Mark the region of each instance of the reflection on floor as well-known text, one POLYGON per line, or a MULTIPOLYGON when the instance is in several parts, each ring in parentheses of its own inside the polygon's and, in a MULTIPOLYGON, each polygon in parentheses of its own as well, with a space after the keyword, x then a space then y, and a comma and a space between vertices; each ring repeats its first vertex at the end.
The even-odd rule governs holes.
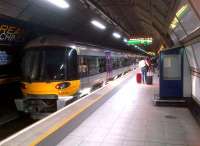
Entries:
POLYGON ((103 105, 96 111, 87 119, 76 129, 61 142, 57 146, 200 146, 200 129, 196 122, 193 118, 188 109, 184 108, 166 107, 158 107, 153 105, 152 99, 157 89, 157 85, 155 82, 152 86, 135 83, 135 77, 133 77, 116 93, 103 105))

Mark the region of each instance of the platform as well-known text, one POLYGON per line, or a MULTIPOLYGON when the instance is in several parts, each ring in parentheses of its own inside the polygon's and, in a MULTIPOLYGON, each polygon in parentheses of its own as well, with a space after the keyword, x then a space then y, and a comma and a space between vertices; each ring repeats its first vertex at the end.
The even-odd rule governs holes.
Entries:
POLYGON ((24 146, 98 146, 199 146, 200 142, 200 128, 187 108, 179 107, 155 106, 153 101, 154 95, 158 93, 158 79, 156 75, 154 77, 154 85, 137 84, 136 81, 135 75, 137 71, 132 71, 115 80, 108 82, 108 84, 86 96, 43 119, 0 142, 0 146, 11 146, 15 145, 24 146))
POLYGON ((60 142, 57 146, 200 146, 200 129, 187 108, 179 107, 158 107, 153 104, 152 100, 155 93, 158 89, 157 79, 155 75, 154 80, 154 85, 137 84, 134 77, 127 81, 119 91, 111 95, 113 96, 98 109, 78 127, 74 130, 60 142))

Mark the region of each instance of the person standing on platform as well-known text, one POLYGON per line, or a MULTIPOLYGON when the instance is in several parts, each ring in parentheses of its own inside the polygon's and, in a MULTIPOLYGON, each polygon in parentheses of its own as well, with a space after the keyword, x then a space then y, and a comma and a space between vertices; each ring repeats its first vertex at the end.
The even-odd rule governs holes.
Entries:
POLYGON ((139 64, 139 68, 141 69, 142 77, 142 82, 145 83, 146 83, 147 74, 148 68, 148 64, 146 59, 144 59, 140 61, 139 64))

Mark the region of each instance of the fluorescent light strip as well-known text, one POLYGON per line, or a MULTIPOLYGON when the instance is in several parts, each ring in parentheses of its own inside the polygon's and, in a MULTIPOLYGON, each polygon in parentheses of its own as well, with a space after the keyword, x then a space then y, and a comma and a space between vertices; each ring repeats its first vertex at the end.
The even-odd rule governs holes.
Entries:
POLYGON ((98 21, 94 20, 90 22, 92 23, 92 24, 97 27, 103 30, 106 29, 106 28, 107 27, 98 21))
POLYGON ((119 33, 115 32, 114 31, 113 36, 118 39, 122 37, 121 36, 119 33))
POLYGON ((65 9, 70 7, 69 3, 68 3, 64 0, 45 0, 48 1, 53 4, 60 8, 61 8, 65 9))

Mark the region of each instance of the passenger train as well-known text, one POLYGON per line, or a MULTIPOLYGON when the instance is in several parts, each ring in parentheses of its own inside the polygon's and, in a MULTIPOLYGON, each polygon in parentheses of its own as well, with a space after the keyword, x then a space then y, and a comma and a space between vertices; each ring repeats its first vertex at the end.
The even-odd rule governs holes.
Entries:
POLYGON ((124 53, 110 49, 105 48, 92 45, 68 41, 65 37, 51 36, 46 37, 40 37, 34 40, 27 44, 25 48, 21 65, 22 69, 22 77, 21 88, 24 96, 23 99, 16 99, 15 102, 18 110, 23 112, 30 113, 33 118, 38 119, 51 113, 65 106, 67 102, 75 100, 89 93, 95 88, 104 84, 109 80, 116 78, 126 73, 131 70, 131 65, 136 62, 137 55, 128 53, 124 53))

